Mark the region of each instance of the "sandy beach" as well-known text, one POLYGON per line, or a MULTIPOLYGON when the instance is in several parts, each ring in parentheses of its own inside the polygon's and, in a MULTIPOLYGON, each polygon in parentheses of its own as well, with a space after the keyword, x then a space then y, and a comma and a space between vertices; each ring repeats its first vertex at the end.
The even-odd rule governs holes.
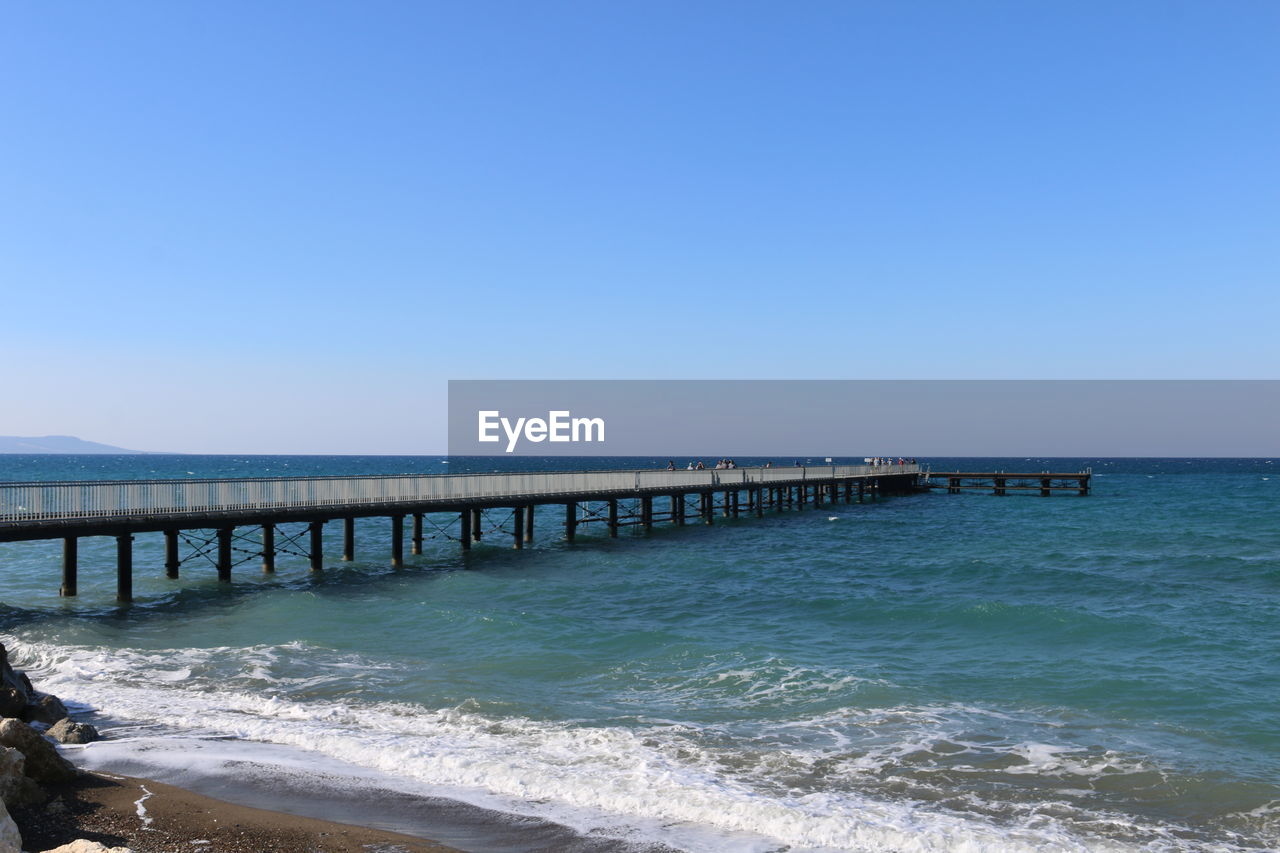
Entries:
POLYGON ((228 803, 169 785, 139 778, 83 772, 75 782, 62 786, 49 786, 50 800, 45 804, 12 809, 12 814, 21 831, 26 851, 44 851, 83 837, 110 847, 126 846, 137 853, 174 853, 193 850, 208 853, 449 853, 454 849, 416 837, 228 803))

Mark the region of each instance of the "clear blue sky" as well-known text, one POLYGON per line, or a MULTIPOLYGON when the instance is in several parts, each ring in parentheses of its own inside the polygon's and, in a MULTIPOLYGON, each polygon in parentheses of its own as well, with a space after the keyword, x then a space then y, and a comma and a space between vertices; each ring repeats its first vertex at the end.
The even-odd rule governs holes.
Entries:
POLYGON ((1276 378, 1280 351, 1280 2, 614 2, 0 2, 0 18, 0 434, 65 433, 136 448, 223 452, 430 452, 444 447, 445 381, 450 378, 1276 378))

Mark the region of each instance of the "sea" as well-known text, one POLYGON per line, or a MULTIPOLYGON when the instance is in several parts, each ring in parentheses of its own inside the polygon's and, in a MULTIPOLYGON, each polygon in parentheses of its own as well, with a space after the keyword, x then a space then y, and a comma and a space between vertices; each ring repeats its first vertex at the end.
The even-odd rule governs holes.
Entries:
MULTIPOLYGON (((114 603, 114 542, 82 539, 79 597, 58 598, 61 542, 0 543, 0 636, 14 663, 107 736, 67 754, 81 766, 169 781, 239 802, 415 833, 481 853, 525 851, 1248 851, 1280 849, 1280 463, 1270 459, 932 459, 919 461, 941 470, 1093 470, 1092 495, 916 494, 675 527, 627 528, 614 540, 596 523, 564 542, 562 510, 539 511, 532 544, 513 550, 508 513, 487 513, 484 538, 468 553, 459 548, 456 517, 427 516, 425 552, 392 569, 387 519, 359 520, 355 560, 340 562, 340 524, 328 525, 325 571, 310 573, 302 549, 282 539, 277 573, 262 575, 250 538, 238 540, 233 583, 221 584, 193 538, 179 580, 165 579, 160 535, 137 536, 133 605, 114 603)), ((375 456, 0 455, 0 481, 244 477, 666 467, 666 458, 515 459, 375 456)))

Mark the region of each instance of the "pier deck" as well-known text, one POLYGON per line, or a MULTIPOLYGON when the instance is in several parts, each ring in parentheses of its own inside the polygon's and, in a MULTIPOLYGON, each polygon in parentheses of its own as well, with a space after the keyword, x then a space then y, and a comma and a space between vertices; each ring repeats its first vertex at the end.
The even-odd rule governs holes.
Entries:
POLYGON ((323 528, 329 521, 343 521, 343 560, 354 559, 354 519, 379 516, 391 518, 391 564, 403 564, 404 519, 411 518, 412 553, 421 554, 424 517, 452 514, 462 549, 481 538, 485 510, 510 509, 511 530, 503 529, 517 549, 533 539, 535 507, 552 503, 565 507, 564 537, 572 542, 579 525, 602 522, 615 537, 620 527, 638 524, 649 530, 657 520, 682 525, 691 517, 710 525, 718 509, 726 518, 827 502, 874 499, 883 494, 905 494, 916 490, 919 465, 838 465, 689 470, 588 471, 346 477, 100 481, 62 481, 0 483, 0 542, 63 539, 62 595, 77 595, 78 539, 95 536, 116 537, 118 601, 132 600, 134 534, 160 532, 165 536, 165 575, 177 579, 181 565, 196 555, 214 562, 219 580, 230 581, 233 566, 260 558, 263 572, 274 572, 277 530, 296 523, 307 528, 295 534, 280 530, 289 546, 304 549, 312 570, 323 569, 323 528), (251 540, 235 528, 258 527, 251 540), (190 536, 191 531, 212 531, 206 536, 190 536), (192 553, 181 555, 182 541, 192 553))
POLYGON ((996 495, 1004 495, 1010 492, 1037 492, 1042 496, 1048 496, 1055 492, 1070 492, 1084 497, 1090 493, 1092 473, 1091 468, 1081 472, 1063 473, 1044 472, 1030 473, 984 472, 927 472, 922 479, 926 489, 944 488, 951 494, 972 490, 989 490, 996 495))

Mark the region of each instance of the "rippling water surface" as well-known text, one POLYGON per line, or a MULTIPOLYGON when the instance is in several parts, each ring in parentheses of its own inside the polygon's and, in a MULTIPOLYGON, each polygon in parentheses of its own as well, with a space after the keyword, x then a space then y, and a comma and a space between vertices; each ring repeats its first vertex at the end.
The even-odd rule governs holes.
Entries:
MULTIPOLYGON (((387 520, 359 521, 357 561, 337 563, 338 525, 331 525, 329 569, 311 576, 302 557, 284 554, 276 577, 265 578, 248 562, 230 587, 217 585, 211 565, 188 562, 179 583, 163 579, 160 538, 140 535, 135 545, 137 604, 116 609, 111 541, 84 540, 79 599, 58 600, 59 543, 0 543, 5 643, 45 686, 117 726, 112 759, 192 764, 208 749, 210 772, 269 744, 293 772, 358 776, 407 793, 443 795, 507 811, 551 818, 590 834, 697 850, 1254 850, 1280 846, 1280 473, 1270 460, 928 460, 934 468, 1095 470, 1091 498, 931 494, 836 506, 608 538, 591 528, 571 547, 561 541, 558 511, 540 512, 534 546, 518 553, 498 534, 463 555, 445 524, 403 570, 388 569, 387 520)), ((494 468, 495 461, 405 457, 0 457, 0 480, 429 472, 494 468)), ((581 467, 653 467, 656 460, 590 460, 581 467)))

